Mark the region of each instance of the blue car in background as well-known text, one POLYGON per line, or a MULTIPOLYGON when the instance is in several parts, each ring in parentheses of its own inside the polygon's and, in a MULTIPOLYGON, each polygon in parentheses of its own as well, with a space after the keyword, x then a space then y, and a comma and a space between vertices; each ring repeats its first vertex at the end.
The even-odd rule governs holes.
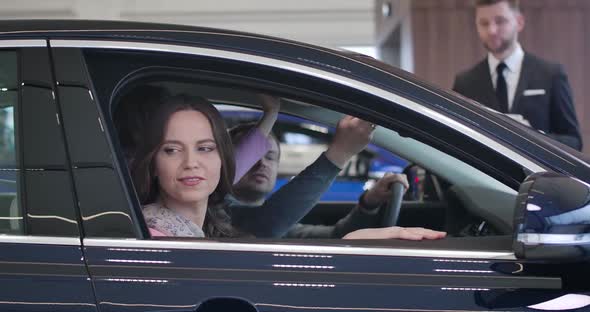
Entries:
MULTIPOLYGON (((280 142, 281 156, 278 172, 278 177, 274 192, 314 161, 320 154, 326 150, 332 138, 335 129, 300 117, 281 114, 272 130, 280 142)), ((407 161, 374 144, 369 144, 365 150, 351 160, 329 189, 321 198, 321 202, 340 201, 356 202, 361 194, 376 180, 388 172, 402 173, 408 164, 407 161)), ((255 121, 261 117, 261 111, 247 108, 223 105, 216 105, 226 120, 230 128, 238 124, 255 121)))

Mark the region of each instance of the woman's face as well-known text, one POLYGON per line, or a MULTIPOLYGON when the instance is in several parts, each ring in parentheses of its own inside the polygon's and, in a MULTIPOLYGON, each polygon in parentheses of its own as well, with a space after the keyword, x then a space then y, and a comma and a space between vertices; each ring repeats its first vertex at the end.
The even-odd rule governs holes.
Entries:
POLYGON ((197 111, 191 110, 185 110, 174 113, 169 119, 165 130, 163 143, 157 152, 155 158, 155 171, 160 189, 160 193, 168 205, 191 205, 206 204, 209 196, 216 188, 220 180, 221 164, 221 159, 215 142, 211 125, 205 115, 197 111))

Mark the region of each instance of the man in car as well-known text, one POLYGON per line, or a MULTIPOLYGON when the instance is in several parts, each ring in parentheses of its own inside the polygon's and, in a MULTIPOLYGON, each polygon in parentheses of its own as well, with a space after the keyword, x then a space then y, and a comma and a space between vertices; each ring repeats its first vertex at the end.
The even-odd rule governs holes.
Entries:
MULTIPOLYGON (((283 236, 287 238, 390 238, 400 238, 413 239, 428 238, 432 235, 438 237, 441 232, 432 231, 424 229, 407 229, 395 227, 380 229, 374 229, 380 226, 381 216, 379 207, 387 202, 391 195, 391 185, 396 182, 402 183, 407 191, 408 183, 405 174, 387 174, 379 180, 367 191, 362 194, 358 203, 350 213, 332 226, 321 225, 297 224, 283 236), (424 237, 417 237, 421 235, 413 231, 428 231, 424 237), (397 231, 400 233, 386 233, 386 231, 397 231)), ((269 149, 263 158, 258 161, 234 186, 234 195, 227 198, 231 203, 233 219, 239 223, 241 213, 249 213, 254 209, 262 205, 275 186, 278 170, 280 153, 279 143, 275 136, 271 134, 272 139, 269 149)), ((309 197, 318 198, 320 194, 315 190, 311 190, 303 186, 301 190, 290 195, 292 201, 304 201, 309 197)), ((239 141, 241 137, 250 130, 253 124, 247 124, 235 127, 230 132, 234 144, 239 141)))

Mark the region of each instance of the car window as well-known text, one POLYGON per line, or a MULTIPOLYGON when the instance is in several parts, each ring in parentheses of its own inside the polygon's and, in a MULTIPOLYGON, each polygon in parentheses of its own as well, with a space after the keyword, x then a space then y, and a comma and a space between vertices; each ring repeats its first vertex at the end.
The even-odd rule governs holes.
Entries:
MULTIPOLYGON (((353 178, 366 189, 366 182, 395 167, 406 168, 408 164, 415 164, 425 169, 416 171, 417 180, 423 179, 421 187, 425 193, 428 188, 429 195, 418 196, 419 200, 404 208, 400 214, 400 226, 424 226, 440 230, 452 229, 451 235, 463 236, 504 234, 511 233, 512 211, 516 194, 515 188, 524 175, 521 167, 499 154, 490 153, 489 147, 464 137, 461 133, 417 112, 411 112, 382 98, 343 87, 327 84, 321 89, 322 82, 292 75, 280 76, 271 71, 264 73, 265 67, 221 61, 209 58, 180 55, 170 58, 163 53, 134 53, 130 51, 89 50, 84 53, 97 93, 96 97, 104 112, 110 112, 111 118, 107 120, 107 128, 117 130, 117 112, 126 93, 134 88, 145 85, 166 90, 162 94, 151 96, 137 103, 121 124, 125 127, 135 124, 151 105, 151 99, 182 93, 201 96, 216 104, 260 109, 260 102, 255 99, 258 93, 265 92, 281 98, 281 110, 284 114, 277 125, 277 139, 281 148, 292 149, 303 147, 306 153, 293 154, 295 161, 280 168, 287 181, 303 167, 330 142, 330 133, 344 113, 370 120, 377 117, 367 115, 366 111, 379 107, 380 113, 389 118, 380 120, 367 155, 352 161, 335 181, 344 181, 353 178), (392 157, 405 161, 405 166, 390 161, 392 157), (473 141, 466 149, 466 139, 473 141)), ((327 222, 312 222, 308 224, 333 226, 353 208, 358 197, 358 192, 347 201, 320 201, 332 216, 339 216, 327 222)), ((137 159, 124 143, 128 139, 113 131, 110 138, 115 144, 118 159, 132 164, 137 159)), ((229 124, 244 120, 256 120, 258 112, 230 107, 225 117, 229 124)), ((258 221, 251 213, 257 210, 241 210, 239 214, 231 211, 231 220, 249 220, 241 214, 250 215, 250 219, 260 223, 267 216, 277 215, 277 211, 261 213, 258 221)), ((139 193, 136 186, 129 194, 141 210, 139 193)), ((286 233, 272 233, 253 234, 261 238, 283 237, 286 233)), ((298 196, 289 204, 296 204, 305 199, 304 193, 286 192, 298 196)), ((266 223, 272 227, 283 219, 275 218, 266 223)), ((123 170, 124 180, 132 180, 129 170, 123 170)), ((380 220, 374 221, 369 227, 382 227, 380 220)), ((317 191, 311 184, 306 189, 317 191)), ((239 225, 246 228, 249 221, 239 225)))
POLYGON ((49 51, 44 46, 10 51, 4 50, 0 52, 0 232, 8 234, 17 234, 47 236, 79 236, 79 227, 70 168, 68 164, 64 139, 61 128, 63 124, 50 69, 49 51))
MULTIPOLYGON (((285 114, 280 114, 273 128, 273 132, 279 141, 281 151, 277 183, 273 191, 277 190, 315 161, 329 146, 335 131, 334 127, 291 115, 285 114)), ((402 173, 409 162, 394 154, 374 144, 370 144, 363 151, 352 158, 338 175, 330 188, 322 195, 320 202, 326 202, 335 201, 339 202, 348 201, 357 201, 361 194, 377 180, 386 173, 402 173)), ((230 128, 243 123, 255 122, 263 116, 260 110, 232 105, 216 105, 226 120, 230 128)))
MULTIPOLYGON (((333 182, 322 195, 317 206, 302 220, 312 226, 322 226, 333 227, 340 219, 344 219, 356 204, 363 191, 369 188, 386 172, 406 172, 412 180, 414 191, 418 188, 418 194, 410 209, 403 210, 400 226, 427 226, 439 230, 446 230, 451 223, 456 235, 468 235, 467 231, 472 231, 471 227, 478 226, 483 220, 480 215, 460 220, 458 216, 463 212, 481 209, 477 203, 467 201, 463 192, 464 183, 452 184, 438 178, 421 167, 413 165, 404 170, 409 162, 374 142, 369 144, 366 149, 354 157, 340 172, 333 182), (457 221, 445 220, 444 216, 449 210, 457 221), (342 204, 349 201, 348 205, 342 204)), ((294 179, 306 168, 314 163, 329 146, 335 129, 335 124, 327 124, 291 114, 285 113, 279 115, 272 130, 279 143, 280 157, 276 185, 266 196, 267 200, 272 200, 275 193, 294 179)), ((246 108, 242 106, 255 107, 261 103, 255 100, 257 91, 245 89, 239 91, 245 95, 242 103, 226 104, 223 100, 224 95, 233 92, 229 89, 221 86, 208 90, 206 95, 216 106, 225 120, 229 129, 245 124, 254 124, 263 116, 259 109, 246 108)), ((200 95, 203 89, 199 83, 185 83, 165 81, 156 82, 152 81, 150 86, 164 89, 171 95, 182 93, 200 95)), ((442 173, 458 175, 454 166, 439 161, 434 157, 430 157, 428 166, 442 173)), ((373 221, 365 223, 364 227, 378 227, 380 223, 376 216, 373 221)), ((283 98, 284 106, 288 113, 291 99, 283 98)), ((235 222, 242 224, 239 213, 234 213, 235 222)), ((313 111, 313 104, 309 102, 307 108, 313 111)), ((485 175, 474 170, 470 174, 485 175)), ((339 115, 333 110, 325 113, 339 115)), ((123 115, 130 116, 134 112, 127 112, 123 115)), ((391 131, 390 136, 399 136, 391 131)), ((123 146, 123 150, 129 150, 128 146, 123 146)), ((325 111, 319 108, 318 114, 325 111)), ((117 105, 129 105, 124 102, 117 105)), ((413 155, 419 161, 419 155, 413 155)), ((494 230, 489 233, 501 233, 494 230)), ((455 158, 453 162, 461 162, 455 158)))
POLYGON ((95 97, 92 93, 81 51, 75 49, 54 49, 52 55, 55 63, 56 97, 59 104, 59 113, 63 130, 63 135, 66 139, 69 156, 69 164, 81 221, 84 227, 84 236, 89 237, 136 237, 141 223, 133 222, 134 215, 126 193, 125 183, 118 172, 119 168, 115 163, 110 143, 108 139, 108 129, 95 97))
POLYGON ((46 48, 23 48, 15 51, 0 50, 0 233, 27 235, 76 237, 80 235, 73 188, 61 126, 63 125, 49 66, 50 62, 49 53, 46 48))
POLYGON ((23 234, 23 221, 22 214, 18 206, 19 180, 17 149, 15 137, 15 108, 18 102, 17 67, 17 54, 13 51, 0 51, 0 233, 23 234))

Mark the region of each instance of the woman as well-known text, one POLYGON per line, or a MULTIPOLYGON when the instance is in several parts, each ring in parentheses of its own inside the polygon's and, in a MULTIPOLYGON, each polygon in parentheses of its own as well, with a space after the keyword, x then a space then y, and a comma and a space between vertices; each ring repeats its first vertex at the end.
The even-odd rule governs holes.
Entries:
MULTIPOLYGON (((235 166, 231 141, 224 122, 218 111, 206 99, 181 95, 169 98, 164 104, 159 106, 149 119, 148 136, 138 144, 138 157, 131 169, 137 192, 144 207, 143 214, 153 236, 232 237, 248 235, 233 227, 225 206, 224 199, 226 195, 230 194, 234 176, 235 166)), ((355 238, 370 239, 377 238, 434 239, 444 237, 444 233, 420 228, 403 229, 396 227, 378 229, 366 229, 350 233, 345 238, 355 238)))
POLYGON ((138 159, 133 164, 131 170, 135 185, 142 204, 146 205, 143 212, 147 223, 153 234, 169 236, 216 237, 231 237, 241 235, 231 224, 229 217, 224 208, 224 196, 230 192, 235 170, 233 148, 222 117, 212 105, 202 98, 183 96, 175 96, 169 98, 164 105, 160 105, 150 119, 147 137, 138 145, 138 159))
MULTIPOLYGON (((167 98, 171 96, 170 92, 163 86, 144 84, 135 87, 122 95, 115 108, 113 116, 119 137, 119 141, 124 151, 128 163, 131 167, 136 157, 137 149, 141 143, 149 126, 150 117, 167 98)), ((273 126, 277 119, 280 108, 280 101, 275 97, 264 94, 258 94, 257 96, 264 113, 253 129, 243 136, 243 140, 235 146, 236 164, 234 183, 238 181, 269 149, 268 137, 273 126)))

